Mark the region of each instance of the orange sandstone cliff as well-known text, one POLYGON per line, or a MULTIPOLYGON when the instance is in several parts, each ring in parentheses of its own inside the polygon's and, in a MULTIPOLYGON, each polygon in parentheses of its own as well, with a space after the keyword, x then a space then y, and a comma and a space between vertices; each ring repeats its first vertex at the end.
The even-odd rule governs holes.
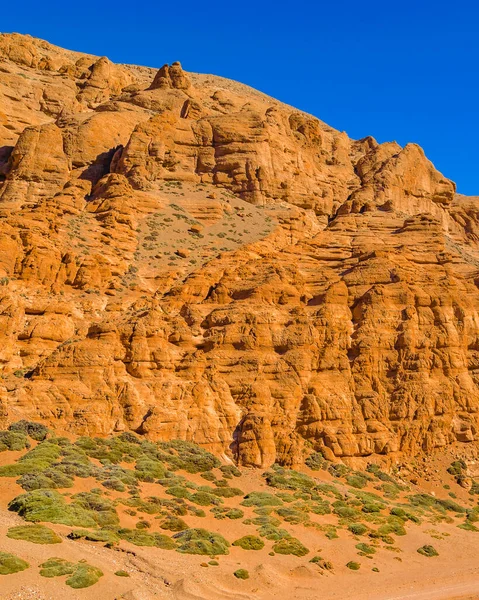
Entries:
POLYGON ((456 195, 454 184, 437 171, 418 145, 378 144, 372 137, 356 141, 316 119, 238 83, 215 76, 185 73, 179 63, 157 69, 114 64, 105 58, 67 51, 28 36, 3 34, 0 43, 0 425, 23 417, 40 420, 69 432, 93 435, 133 429, 154 439, 190 439, 244 465, 297 464, 313 449, 345 459, 382 455, 392 461, 451 444, 475 444, 479 419, 479 199, 456 195))

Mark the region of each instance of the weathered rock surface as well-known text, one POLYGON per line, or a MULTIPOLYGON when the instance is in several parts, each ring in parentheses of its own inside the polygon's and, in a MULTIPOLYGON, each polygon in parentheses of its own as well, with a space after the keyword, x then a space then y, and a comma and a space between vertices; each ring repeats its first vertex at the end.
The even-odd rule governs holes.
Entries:
POLYGON ((130 429, 158 439, 188 438, 248 465, 297 464, 311 448, 346 459, 380 454, 392 460, 455 443, 476 443, 479 420, 479 200, 455 194, 455 185, 438 172, 417 145, 378 144, 372 137, 356 141, 311 117, 240 84, 217 77, 185 73, 178 62, 157 70, 111 63, 108 59, 63 50, 33 38, 13 34, 0 36, 0 420, 3 424, 26 415, 76 433, 101 434, 130 429))

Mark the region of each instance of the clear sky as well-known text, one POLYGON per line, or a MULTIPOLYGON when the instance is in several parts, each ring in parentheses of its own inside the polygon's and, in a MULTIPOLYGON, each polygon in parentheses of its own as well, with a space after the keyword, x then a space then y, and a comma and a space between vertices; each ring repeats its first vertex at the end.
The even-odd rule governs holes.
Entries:
POLYGON ((107 56, 114 61, 158 67, 179 59, 186 70, 220 75, 241 81, 312 114, 354 138, 371 135, 381 142, 395 140, 403 145, 409 142, 419 143, 439 170, 457 183, 459 193, 479 195, 478 159, 479 125, 479 6, 477 1, 405 0, 398 2, 383 0, 279 1, 263 0, 150 2, 117 0, 105 2, 71 2, 19 0, 1 6, 0 31, 28 33, 67 48, 107 56))

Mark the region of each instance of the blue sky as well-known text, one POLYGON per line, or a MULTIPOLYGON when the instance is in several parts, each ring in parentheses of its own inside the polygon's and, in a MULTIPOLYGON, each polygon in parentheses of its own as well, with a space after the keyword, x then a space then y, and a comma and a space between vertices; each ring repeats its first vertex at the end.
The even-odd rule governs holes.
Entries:
POLYGON ((439 170, 456 182, 460 193, 479 195, 478 160, 479 123, 479 7, 474 2, 421 0, 396 2, 368 1, 305 2, 301 0, 285 3, 269 1, 211 2, 138 2, 119 0, 95 6, 94 2, 35 2, 27 1, 4 4, 0 20, 0 31, 27 33, 71 49, 107 56, 112 60, 156 67, 179 59, 186 70, 213 73, 241 81, 314 115, 355 138, 371 135, 381 142, 391 140, 419 143, 439 170))

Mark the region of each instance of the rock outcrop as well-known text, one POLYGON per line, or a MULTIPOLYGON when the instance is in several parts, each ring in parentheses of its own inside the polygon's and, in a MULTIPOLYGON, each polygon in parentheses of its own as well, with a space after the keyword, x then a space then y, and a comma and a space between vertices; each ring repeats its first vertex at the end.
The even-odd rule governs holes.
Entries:
POLYGON ((372 138, 354 141, 316 119, 238 83, 217 77, 185 73, 179 63, 156 69, 113 64, 107 59, 66 51, 35 38, 0 34, 0 421, 5 424, 20 417, 37 418, 70 432, 100 435, 130 429, 155 439, 188 438, 245 465, 298 464, 312 449, 350 461, 380 455, 391 462, 455 443, 477 444, 479 417, 479 199, 456 195, 455 184, 438 172, 417 145, 379 144, 372 138))

